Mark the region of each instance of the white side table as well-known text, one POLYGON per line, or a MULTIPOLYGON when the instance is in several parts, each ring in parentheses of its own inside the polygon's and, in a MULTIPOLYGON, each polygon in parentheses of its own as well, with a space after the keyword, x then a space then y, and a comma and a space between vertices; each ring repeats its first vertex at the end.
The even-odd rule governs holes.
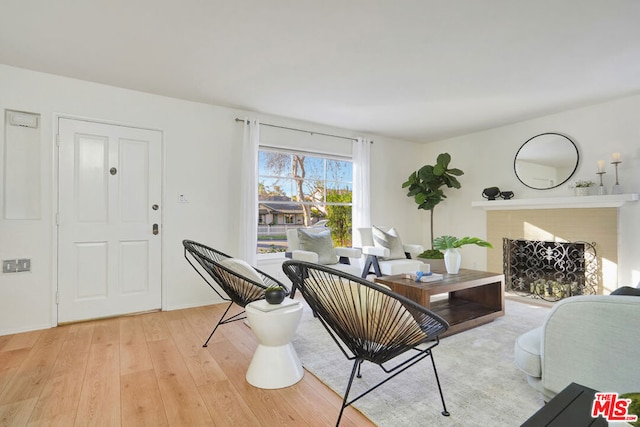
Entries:
POLYGON ((276 389, 290 386, 301 380, 304 374, 301 363, 291 342, 301 318, 303 307, 299 301, 287 298, 280 304, 274 305, 261 300, 250 303, 245 308, 249 324, 259 343, 246 374, 247 381, 255 387, 267 389, 276 389))

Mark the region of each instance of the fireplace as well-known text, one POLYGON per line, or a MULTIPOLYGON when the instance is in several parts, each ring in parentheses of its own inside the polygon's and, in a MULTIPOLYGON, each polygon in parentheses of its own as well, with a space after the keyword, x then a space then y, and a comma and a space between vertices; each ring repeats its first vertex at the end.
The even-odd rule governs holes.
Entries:
POLYGON ((578 241, 574 242, 540 241, 532 240, 503 238, 503 269, 505 276, 505 286, 506 290, 522 295, 526 295, 550 301, 554 301, 574 295, 596 294, 598 287, 598 262, 594 243, 590 243, 578 241))

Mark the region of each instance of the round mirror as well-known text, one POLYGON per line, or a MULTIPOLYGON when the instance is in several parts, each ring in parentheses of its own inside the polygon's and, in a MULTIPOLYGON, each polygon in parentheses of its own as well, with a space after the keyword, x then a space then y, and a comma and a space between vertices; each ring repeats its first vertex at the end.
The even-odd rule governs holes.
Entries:
POLYGON ((523 144, 516 154, 514 161, 514 168, 517 178, 525 185, 530 188, 543 190, 557 187, 568 181, 577 169, 579 160, 577 145, 567 137, 556 133, 543 133, 530 139, 523 144))

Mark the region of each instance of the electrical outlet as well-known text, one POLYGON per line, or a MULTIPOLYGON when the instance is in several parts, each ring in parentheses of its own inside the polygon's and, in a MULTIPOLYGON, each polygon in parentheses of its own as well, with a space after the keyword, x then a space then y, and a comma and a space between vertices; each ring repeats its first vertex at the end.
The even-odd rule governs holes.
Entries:
POLYGON ((8 273, 23 272, 30 271, 31 261, 30 259, 15 259, 11 260, 3 260, 3 272, 8 273))

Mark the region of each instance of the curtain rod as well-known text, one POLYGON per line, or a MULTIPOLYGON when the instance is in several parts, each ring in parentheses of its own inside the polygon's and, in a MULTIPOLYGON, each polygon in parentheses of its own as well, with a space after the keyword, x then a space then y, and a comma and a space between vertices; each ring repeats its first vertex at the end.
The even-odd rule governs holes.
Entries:
MULTIPOLYGON (((349 140, 353 141, 357 141, 357 138, 354 138, 336 135, 326 133, 310 131, 296 128, 288 127, 277 125, 265 123, 260 122, 260 125, 277 128, 306 133, 312 135, 316 134, 319 135, 332 137, 349 140)), ((245 120, 240 118, 235 118, 235 122, 245 122, 245 120)), ((373 141, 370 142, 373 143, 373 141)))

